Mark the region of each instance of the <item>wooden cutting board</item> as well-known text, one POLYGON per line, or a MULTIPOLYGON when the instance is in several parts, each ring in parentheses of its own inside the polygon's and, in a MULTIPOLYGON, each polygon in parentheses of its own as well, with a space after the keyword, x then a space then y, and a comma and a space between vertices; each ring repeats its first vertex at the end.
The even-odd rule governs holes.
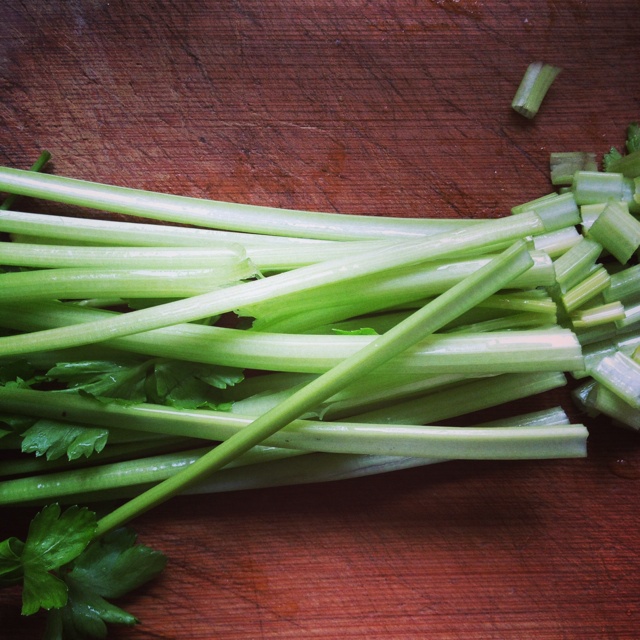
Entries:
MULTIPOLYGON (((223 200, 343 213, 479 218, 507 215, 511 206, 549 192, 548 159, 550 151, 604 151, 623 142, 626 125, 640 118, 638 4, 629 0, 489 3, 476 0, 386 1, 109 0, 5 0, 0 9, 0 154, 2 165, 28 167, 43 147, 53 152, 53 170, 61 175, 223 200), (535 121, 527 121, 510 109, 511 99, 527 65, 538 59, 563 67, 535 121)), ((141 541, 167 552, 170 562, 163 576, 124 603, 142 621, 141 627, 112 633, 118 639, 162 638, 180 640, 278 638, 581 639, 633 639, 640 636, 640 573, 637 501, 640 478, 639 436, 595 420, 586 460, 508 463, 450 463, 355 481, 174 500, 135 522, 141 541)), ((42 619, 20 620, 17 592, 0 591, 0 622, 3 640, 39 637, 42 619)), ((4 509, 0 518, 1 537, 22 534, 28 514, 4 509)), ((566 391, 519 404, 524 411, 560 402, 579 420, 566 391)), ((22 202, 30 210, 63 211, 60 207, 22 202)))

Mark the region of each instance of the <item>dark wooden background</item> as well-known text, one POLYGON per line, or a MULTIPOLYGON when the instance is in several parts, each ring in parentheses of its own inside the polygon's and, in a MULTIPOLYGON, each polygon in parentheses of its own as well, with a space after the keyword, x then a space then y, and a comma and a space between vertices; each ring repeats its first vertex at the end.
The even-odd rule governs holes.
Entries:
MULTIPOLYGON (((551 151, 586 150, 601 153, 623 143, 626 124, 640 118, 640 6, 636 0, 543 2, 291 0, 109 0, 3 0, 0 11, 0 164, 26 168, 44 147, 54 154, 53 170, 59 174, 196 196, 340 213, 457 217, 505 216, 511 206, 549 192, 548 156, 551 151), (533 123, 510 111, 510 101, 527 65, 538 59, 564 68, 533 123)), ((163 577, 124 603, 144 622, 138 629, 113 632, 116 639, 391 638, 470 639, 634 639, 640 637, 639 437, 600 421, 593 423, 587 460, 511 463, 452 463, 357 481, 176 500, 137 520, 141 541, 166 551, 171 560, 163 577)), ((41 619, 20 620, 17 593, 0 592, 0 636, 6 640, 38 637, 41 619)), ((2 510, 0 535, 22 534, 27 514, 2 510)), ((523 410, 558 401, 571 409, 567 393, 524 403, 523 410)), ((56 209, 28 202, 35 211, 56 209)))

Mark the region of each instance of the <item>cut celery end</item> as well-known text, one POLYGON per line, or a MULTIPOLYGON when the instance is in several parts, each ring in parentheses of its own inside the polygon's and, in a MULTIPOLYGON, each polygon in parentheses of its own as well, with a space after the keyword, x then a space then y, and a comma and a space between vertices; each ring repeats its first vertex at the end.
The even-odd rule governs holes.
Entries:
POLYGON ((617 201, 610 200, 590 228, 589 235, 592 239, 599 243, 622 264, 626 264, 640 246, 640 222, 623 207, 619 205, 617 201))
POLYGON ((632 178, 627 178, 621 174, 601 172, 577 171, 571 188, 578 206, 610 202, 610 200, 626 202, 629 207, 630 212, 634 213, 640 210, 640 202, 634 200, 638 193, 638 186, 632 178))
POLYGON ((611 418, 621 425, 637 431, 640 430, 640 412, 606 387, 596 382, 594 389, 589 397, 593 410, 605 415, 611 418))
POLYGON ((561 68, 553 65, 541 62, 533 62, 527 68, 522 78, 511 104, 512 108, 518 113, 529 119, 535 118, 543 101, 552 84, 561 70, 561 68))
POLYGON ((588 277, 603 249, 602 245, 590 239, 584 238, 576 243, 565 253, 554 262, 555 273, 557 282, 560 286, 562 292, 565 292, 578 284, 587 277, 588 277))
POLYGON ((640 297, 640 265, 625 268, 611 275, 610 287, 604 291, 603 295, 606 302, 610 302, 619 301, 625 304, 632 302, 637 302, 640 297))
POLYGON ((622 304, 618 302, 606 304, 586 309, 581 309, 570 314, 570 320, 574 328, 579 329, 585 329, 618 322, 625 318, 625 310, 622 304))
POLYGON ((612 162, 609 166, 607 170, 614 173, 619 173, 628 178, 635 178, 640 176, 640 150, 636 150, 612 162))
POLYGON ((561 194, 552 194, 518 206, 512 209, 512 214, 517 215, 528 212, 533 212, 540 217, 544 225, 546 232, 551 232, 577 225, 581 222, 580 212, 575 199, 573 192, 568 192, 561 194))
POLYGON ((572 185, 574 174, 578 171, 597 171, 597 167, 596 154, 592 152, 585 152, 575 151, 573 152, 552 152, 550 155, 550 174, 552 184, 557 186, 568 185, 572 185))
POLYGON ((574 226, 571 226, 551 232, 539 235, 533 238, 533 245, 535 250, 543 251, 549 256, 554 259, 564 254, 580 240, 582 236, 574 226))
POLYGON ((578 284, 573 287, 561 296, 562 303, 567 312, 571 313, 596 297, 609 286, 610 276, 605 267, 599 266, 578 284))
POLYGON ((602 358, 591 371, 592 377, 601 384, 636 409, 640 408, 640 364, 621 352, 617 351, 613 354, 602 358))

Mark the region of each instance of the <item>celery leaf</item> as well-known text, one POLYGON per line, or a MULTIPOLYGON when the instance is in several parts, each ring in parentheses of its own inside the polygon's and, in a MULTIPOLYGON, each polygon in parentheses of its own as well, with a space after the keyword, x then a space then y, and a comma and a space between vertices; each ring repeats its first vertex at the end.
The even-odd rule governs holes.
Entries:
POLYGON ((63 607, 67 601, 67 586, 54 572, 80 555, 92 539, 96 528, 96 518, 94 513, 85 508, 71 507, 62 513, 59 504, 53 504, 43 508, 31 522, 26 540, 20 554, 23 573, 23 615, 33 614, 41 608, 49 609, 63 607))
POLYGON ((614 147, 611 147, 610 151, 604 155, 602 160, 604 172, 610 171, 610 167, 616 162, 622 158, 622 154, 614 147))
POLYGON ((640 150, 640 124, 636 122, 630 124, 627 130, 627 134, 626 147, 628 153, 632 153, 640 150))
POLYGON ((65 607, 51 613, 48 628, 48 638, 105 638, 107 633, 107 623, 134 625, 139 621, 132 615, 107 600, 121 597, 157 576, 166 566, 166 556, 144 545, 136 544, 136 535, 130 529, 118 529, 91 543, 82 554, 67 567, 63 579, 68 588, 68 601, 65 607))
POLYGON ((42 419, 37 421, 23 433, 22 449, 23 453, 34 453, 38 457, 45 455, 47 460, 53 460, 58 459, 66 455, 69 460, 74 460, 83 456, 88 457, 103 450, 108 438, 108 430, 104 428, 90 427, 46 419, 42 419))

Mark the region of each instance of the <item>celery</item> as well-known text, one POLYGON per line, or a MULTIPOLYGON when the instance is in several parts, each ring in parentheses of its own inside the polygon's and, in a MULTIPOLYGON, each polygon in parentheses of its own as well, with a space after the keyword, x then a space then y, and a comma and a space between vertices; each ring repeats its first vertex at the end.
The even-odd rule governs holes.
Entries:
POLYGON ((550 175, 552 184, 557 186, 564 185, 571 185, 576 171, 597 171, 596 153, 590 152, 577 152, 554 152, 550 154, 550 175))
POLYGON ((358 239, 402 238, 452 232, 473 226, 482 228, 487 220, 449 220, 417 219, 354 215, 294 211, 270 207, 220 202, 95 183, 52 175, 33 175, 24 170, 0 167, 0 191, 49 200, 116 213, 205 227, 272 235, 335 240, 358 239))
POLYGON ((589 230, 590 237, 597 241, 621 263, 626 264, 640 246, 640 222, 616 201, 612 200, 607 202, 606 206, 591 226, 589 230))
POLYGON ((512 108, 520 114, 529 119, 531 119, 535 117, 546 95, 552 84, 561 70, 559 67, 541 62, 534 62, 528 66, 522 78, 511 104, 512 108))

